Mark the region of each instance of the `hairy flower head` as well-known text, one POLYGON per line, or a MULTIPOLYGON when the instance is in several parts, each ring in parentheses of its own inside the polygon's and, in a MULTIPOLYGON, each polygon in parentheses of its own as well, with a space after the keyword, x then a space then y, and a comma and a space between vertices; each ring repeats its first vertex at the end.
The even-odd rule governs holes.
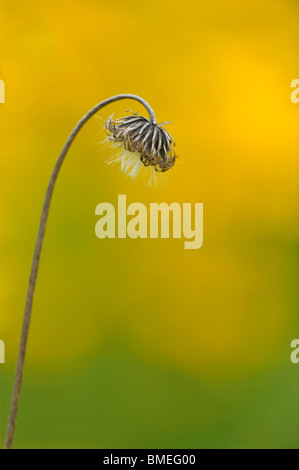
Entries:
POLYGON ((173 147, 175 143, 173 139, 167 131, 161 126, 166 123, 157 124, 146 118, 136 113, 132 115, 113 120, 113 115, 107 119, 105 124, 108 140, 121 149, 121 153, 110 160, 109 163, 120 163, 123 172, 133 177, 136 177, 143 165, 152 171, 150 181, 155 176, 155 172, 165 172, 174 166, 176 156, 173 147))

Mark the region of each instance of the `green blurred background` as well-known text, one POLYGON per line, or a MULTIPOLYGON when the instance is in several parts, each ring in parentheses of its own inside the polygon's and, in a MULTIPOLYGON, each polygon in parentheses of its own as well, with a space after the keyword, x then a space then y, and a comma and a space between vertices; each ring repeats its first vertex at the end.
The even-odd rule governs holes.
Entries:
MULTIPOLYGON (((139 94, 153 106, 159 122, 170 119, 173 123, 166 126, 177 142, 178 161, 161 188, 148 188, 139 179, 134 182, 103 162, 114 152, 101 143, 104 137, 102 120, 92 119, 80 133, 65 162, 54 195, 37 284, 15 444, 18 448, 198 448, 299 447, 299 366, 290 362, 290 341, 298 336, 298 252, 299 106, 290 102, 291 81, 299 76, 298 2, 289 0, 130 1, 30 1, 0 0, 0 77, 6 84, 6 103, 0 105, 1 153, 0 199, 0 338, 6 342, 6 364, 0 364, 0 441, 4 437, 30 267, 44 194, 55 162, 70 131, 86 111, 101 100, 118 93, 139 94), (204 246, 198 250, 183 250, 183 240, 98 240, 94 234, 96 205, 105 201, 117 204, 117 194, 126 194, 128 202, 204 202, 204 246)), ((144 113, 140 104, 128 101, 112 105, 98 113, 105 120, 113 111, 118 118, 129 108, 144 113)))

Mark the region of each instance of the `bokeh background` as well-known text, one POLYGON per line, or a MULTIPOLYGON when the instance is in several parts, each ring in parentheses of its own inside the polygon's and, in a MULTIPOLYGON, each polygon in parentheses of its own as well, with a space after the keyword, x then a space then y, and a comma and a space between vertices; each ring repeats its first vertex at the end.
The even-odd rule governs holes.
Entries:
MULTIPOLYGON (((92 119, 81 132, 66 159, 56 187, 38 277, 15 444, 18 448, 274 448, 299 447, 299 366, 290 362, 290 343, 299 333, 298 310, 298 196, 298 106, 290 102, 291 81, 299 76, 298 2, 289 0, 129 1, 72 0, 51 2, 0 0, 0 77, 6 84, 6 103, 0 106, 1 183, 0 188, 0 337, 6 344, 6 364, 0 364, 0 441, 4 437, 31 261, 45 191, 53 166, 71 129, 87 110, 103 99, 118 93, 141 94, 153 107, 159 121, 172 120, 167 129, 176 139, 179 159, 161 187, 149 188, 140 180, 132 181, 104 162, 115 151, 104 147, 102 119, 92 119), (129 202, 204 202, 204 246, 198 250, 183 250, 183 240, 98 240, 94 234, 96 205, 105 201, 117 204, 117 194, 126 194, 129 202)), ((126 101, 105 108, 98 115, 105 120, 113 111, 118 118, 128 109, 145 113, 138 103, 126 101)))

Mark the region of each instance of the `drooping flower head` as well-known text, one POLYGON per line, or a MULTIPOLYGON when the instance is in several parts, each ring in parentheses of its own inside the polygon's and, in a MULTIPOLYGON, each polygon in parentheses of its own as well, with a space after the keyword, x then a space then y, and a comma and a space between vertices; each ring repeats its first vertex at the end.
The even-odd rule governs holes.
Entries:
POLYGON ((175 144, 174 140, 166 130, 161 126, 166 123, 158 124, 136 113, 132 115, 113 120, 113 115, 107 119, 105 124, 108 140, 121 149, 120 153, 111 159, 108 163, 120 163, 122 171, 134 178, 139 172, 143 166, 151 170, 150 177, 150 181, 155 178, 155 172, 165 172, 174 166, 176 157, 173 147, 175 144))

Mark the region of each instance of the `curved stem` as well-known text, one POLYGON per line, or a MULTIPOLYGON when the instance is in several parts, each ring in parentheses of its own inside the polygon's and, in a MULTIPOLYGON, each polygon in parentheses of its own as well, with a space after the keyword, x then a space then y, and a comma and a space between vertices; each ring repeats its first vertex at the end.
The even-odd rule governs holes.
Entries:
POLYGON ((127 94, 121 94, 107 99, 98 104, 93 108, 81 119, 73 130, 66 142, 60 155, 57 161, 48 186, 44 202, 36 243, 33 258, 27 295, 24 314, 20 344, 13 389, 4 448, 8 449, 12 448, 15 430, 16 420, 20 395, 23 374, 26 351, 31 315, 33 299, 38 270, 40 257, 48 216, 52 196, 56 180, 60 169, 67 153, 74 139, 84 124, 98 111, 107 105, 119 100, 128 99, 132 99, 138 101, 145 106, 150 116, 151 122, 156 123, 156 119, 153 111, 147 102, 135 95, 127 94))

